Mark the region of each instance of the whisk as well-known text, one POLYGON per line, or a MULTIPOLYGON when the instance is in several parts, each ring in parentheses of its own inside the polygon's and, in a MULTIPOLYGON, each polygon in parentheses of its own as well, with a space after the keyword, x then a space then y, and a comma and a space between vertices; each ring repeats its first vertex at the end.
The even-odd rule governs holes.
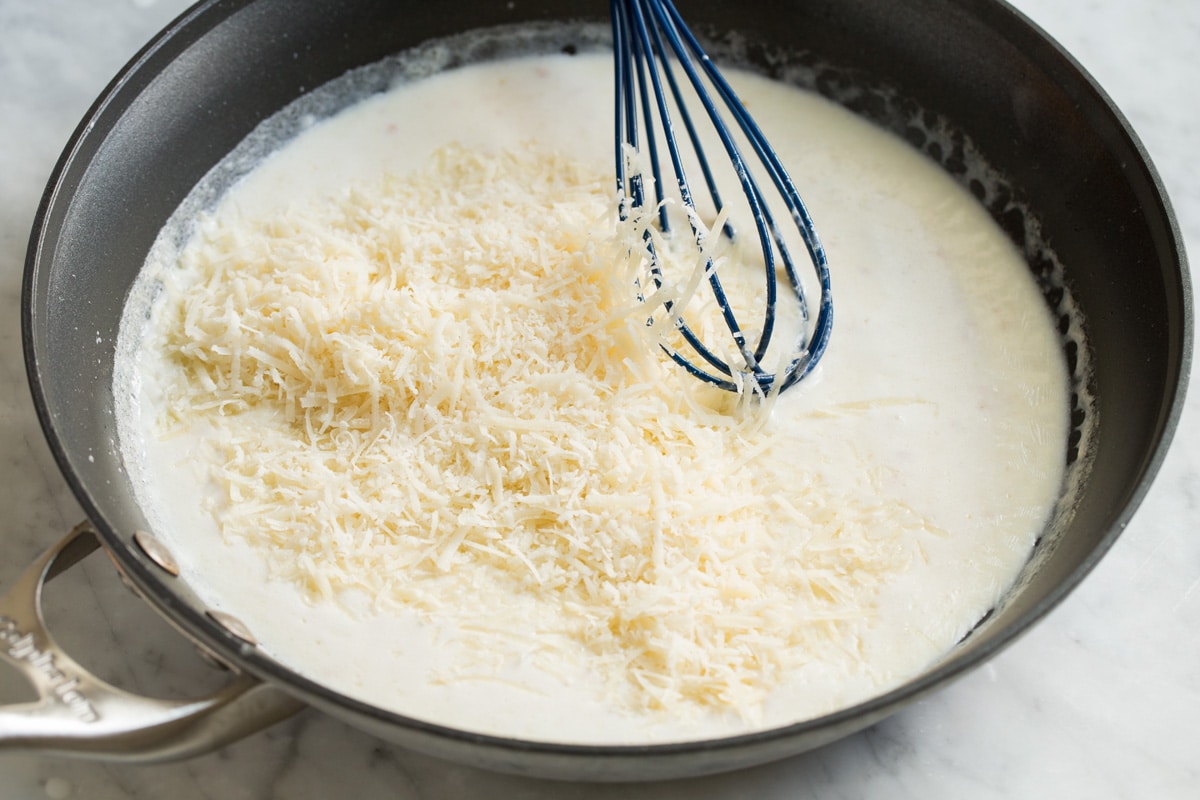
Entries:
MULTIPOLYGON (((714 301, 740 355, 740 363, 731 364, 703 341, 668 299, 663 303, 687 348, 661 344, 669 357, 697 378, 729 391, 783 392, 810 373, 826 349, 832 326, 832 302, 828 261, 808 212, 775 151, 669 0, 612 0, 616 110, 616 170, 623 220, 647 207, 646 178, 640 165, 649 160, 658 227, 665 235, 670 229, 659 150, 665 144, 678 196, 686 213, 696 245, 702 247, 706 235, 684 167, 686 160, 698 165, 713 209, 725 208, 690 109, 702 109, 734 169, 761 245, 765 301, 759 329, 750 335, 738 319, 710 257, 705 270, 714 301), (775 332, 781 270, 786 277, 786 291, 798 307, 802 326, 791 351, 777 363, 784 367, 773 372, 761 365, 775 332), (820 296, 814 321, 804 287, 782 230, 777 224, 772 204, 796 226, 812 266, 820 296), (783 202, 768 202, 755 172, 766 177, 783 202), (746 144, 759 165, 752 169, 745 152, 746 144), (684 136, 676 135, 676 121, 683 124, 684 136), (677 80, 676 71, 682 72, 687 83, 677 80)), ((663 275, 653 239, 648 232, 644 240, 649 258, 649 274, 656 290, 663 287, 663 275)), ((731 238, 739 234, 726 222, 719 234, 731 238)))

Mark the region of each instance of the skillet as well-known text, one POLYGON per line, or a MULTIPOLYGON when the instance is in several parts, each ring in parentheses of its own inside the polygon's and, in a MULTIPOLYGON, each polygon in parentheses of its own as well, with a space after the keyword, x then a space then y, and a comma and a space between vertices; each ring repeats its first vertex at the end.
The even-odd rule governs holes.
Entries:
MULTIPOLYGON (((689 3, 684 11, 700 30, 739 29, 752 44, 751 61, 786 48, 817 89, 900 134, 967 181, 966 150, 927 139, 915 121, 928 114, 947 121, 1004 179, 976 190, 1040 275, 1054 256, 1067 265, 1067 288, 1082 310, 1086 352, 1067 352, 1081 386, 1094 399, 1075 413, 1096 424, 1074 461, 1086 460, 1087 477, 1066 513, 1050 528, 1017 589, 965 643, 932 671, 880 698, 824 718, 774 731, 710 742, 630 748, 532 744, 438 728, 344 698, 277 665, 205 608, 134 537, 147 527, 129 489, 114 441, 111 349, 127 289, 162 224, 195 183, 264 118, 323 81, 409 46, 463 29, 572 15, 604 20, 604 4, 465 4, 452 21, 427 5, 357 2, 297 5, 262 1, 201 3, 148 45, 105 91, 72 138, 51 179, 35 222, 24 283, 23 329, 30 382, 46 438, 90 520, 31 567, 0 608, 0 635, 12 648, 29 636, 34 653, 55 653, 54 667, 32 672, 50 699, 42 716, 16 722, 0 715, 0 744, 135 760, 181 757, 204 750, 287 715, 304 701, 387 739, 448 758, 491 768, 573 778, 634 779, 696 774, 746 766, 815 747, 871 724, 981 662, 1040 618, 1083 578, 1128 521, 1157 469, 1179 413, 1191 346, 1190 292, 1179 233, 1154 170, 1123 118, 1069 57, 1004 4, 977 0, 888 3, 762 3, 735 13, 722 3, 689 3), (240 675, 230 686, 205 701, 168 708, 107 691, 54 649, 36 621, 36 595, 44 575, 69 564, 97 540, 146 601, 240 675)), ((1049 286, 1047 302, 1056 309, 1061 300, 1049 286)))

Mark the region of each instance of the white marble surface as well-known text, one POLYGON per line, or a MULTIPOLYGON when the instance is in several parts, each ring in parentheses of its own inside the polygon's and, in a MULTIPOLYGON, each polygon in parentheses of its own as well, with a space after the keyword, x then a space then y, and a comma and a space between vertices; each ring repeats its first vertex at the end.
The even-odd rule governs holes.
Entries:
MULTIPOLYGON (((22 754, 0 755, 0 799, 70 798, 106 800, 360 797, 364 798, 764 798, 1200 798, 1200 437, 1200 380, 1194 387, 1170 456, 1138 515, 1113 550, 1078 590, 1041 625, 988 665, 873 729, 821 750, 750 771, 687 781, 622 787, 563 784, 498 776, 446 764, 387 745, 312 711, 214 754, 171 766, 135 767, 22 754)), ((0 0, 0 509, 0 585, 82 516, 42 440, 25 382, 19 331, 20 278, 28 234, 41 191, 60 149, 91 101, 139 45, 186 6, 179 0, 0 0)), ((1017 4, 1069 48, 1109 92, 1136 127, 1168 187, 1193 258, 1200 258, 1200 102, 1200 3, 1193 0, 1019 0, 1017 4)), ((82 660, 113 680, 144 691, 166 693, 215 680, 165 625, 129 597, 97 558, 49 590, 47 605, 60 637, 88 655, 82 660)), ((11 682, 0 681, 0 699, 14 697, 11 682)))

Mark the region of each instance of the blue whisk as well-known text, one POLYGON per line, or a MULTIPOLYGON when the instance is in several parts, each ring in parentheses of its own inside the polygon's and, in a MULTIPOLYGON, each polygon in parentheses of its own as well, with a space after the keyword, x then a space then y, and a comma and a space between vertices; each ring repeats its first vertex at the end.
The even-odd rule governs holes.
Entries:
MULTIPOLYGON (((703 108, 733 166, 752 217, 761 246, 765 281, 765 309, 756 341, 749 341, 710 262, 707 274, 713 297, 743 362, 733 366, 707 346, 679 314, 675 323, 691 354, 664 344, 663 348, 673 360, 697 378, 730 391, 756 390, 764 394, 786 390, 811 372, 826 349, 832 326, 832 302, 827 258, 805 206, 781 162, 750 115, 687 27, 670 0, 612 0, 616 109, 616 164, 618 187, 624 196, 623 218, 645 206, 645 180, 640 169, 630 169, 629 151, 643 152, 639 128, 644 128, 645 152, 652 173, 659 227, 665 234, 669 229, 659 155, 660 136, 667 149, 679 200, 685 209, 698 245, 702 241, 694 199, 684 171, 682 145, 689 148, 700 168, 713 209, 725 207, 686 103, 703 108), (809 304, 789 248, 742 150, 747 143, 761 167, 754 170, 770 179, 806 248, 821 293, 815 320, 811 319, 809 304), (783 369, 772 373, 761 365, 775 331, 779 283, 777 269, 781 265, 804 324, 783 369), (677 136, 672 110, 685 130, 686 137, 677 136), (687 77, 683 87, 676 78, 677 69, 687 77), (743 145, 739 145, 732 130, 741 130, 743 145)), ((645 240, 650 262, 650 276, 657 289, 662 287, 662 274, 653 242, 648 234, 645 240)), ((725 225, 722 236, 736 236, 731 225, 725 225)), ((663 308, 672 313, 672 301, 666 301, 663 308)))

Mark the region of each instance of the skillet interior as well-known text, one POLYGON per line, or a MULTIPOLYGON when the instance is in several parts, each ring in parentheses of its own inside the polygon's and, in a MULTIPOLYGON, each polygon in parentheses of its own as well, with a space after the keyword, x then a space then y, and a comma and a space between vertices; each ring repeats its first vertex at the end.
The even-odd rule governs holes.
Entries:
POLYGON ((156 606, 194 636, 232 661, 381 736, 442 756, 495 768, 568 777, 623 779, 664 777, 744 767, 819 745, 869 725, 1007 644, 1065 595, 1104 553, 1136 507, 1156 470, 1179 412, 1191 348, 1190 292, 1179 233, 1152 168, 1124 121, 1072 60, 1004 5, 983 0, 689 3, 682 10, 698 30, 741 30, 749 59, 801 75, 827 94, 905 136, 970 183, 954 140, 927 135, 935 116, 953 122, 1004 178, 999 187, 974 187, 1040 273, 1046 264, 1045 240, 1066 266, 1068 286, 1086 320, 1090 358, 1072 357, 1095 402, 1077 407, 1077 422, 1095 423, 1085 455, 1090 470, 1072 508, 1049 533, 1018 591, 940 667, 915 682, 858 708, 782 730, 706 744, 619 748, 529 744, 438 729, 349 700, 294 675, 212 626, 186 588, 149 565, 129 539, 144 523, 118 455, 111 385, 114 341, 126 293, 163 223, 201 177, 263 119, 331 77, 421 42, 473 27, 566 17, 606 18, 606 3, 464 3, 453 19, 430 4, 367 0, 311 4, 239 0, 201 3, 137 56, 88 113, 57 167, 37 217, 27 264, 23 319, 28 372, 43 426, 66 478, 130 577, 156 606), (1040 238, 1024 208, 1040 222, 1040 238))

